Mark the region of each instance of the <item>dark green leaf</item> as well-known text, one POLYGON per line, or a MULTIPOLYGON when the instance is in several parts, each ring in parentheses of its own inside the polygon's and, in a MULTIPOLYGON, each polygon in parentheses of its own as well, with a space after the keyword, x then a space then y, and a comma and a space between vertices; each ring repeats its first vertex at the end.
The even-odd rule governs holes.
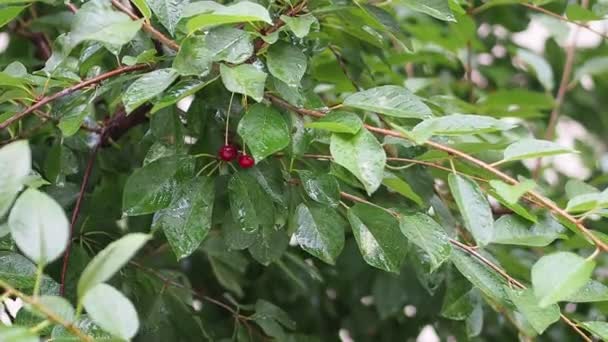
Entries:
POLYGON ((273 205, 269 205, 271 201, 251 175, 243 172, 238 172, 233 175, 228 185, 228 190, 230 203, 230 207, 234 221, 239 225, 241 229, 247 232, 252 232, 258 230, 261 225, 269 225, 274 223, 273 205))
POLYGON ((238 125, 237 131, 249 149, 256 162, 259 162, 265 158, 287 147, 289 143, 289 128, 284 118, 276 109, 261 104, 257 104, 250 107, 247 112, 240 121, 238 125))
POLYGON ((493 216, 487 199, 477 184, 469 178, 451 173, 448 177, 449 186, 460 211, 466 228, 471 232, 477 243, 483 246, 491 242, 493 234, 493 216))
POLYGON ((168 69, 159 69, 145 74, 139 78, 129 86, 123 95, 122 98, 127 113, 130 113, 141 105, 145 103, 163 92, 167 88, 177 79, 178 75, 174 69, 166 68, 168 69))
POLYGON ((333 207, 337 207, 339 203, 340 192, 338 183, 334 176, 327 174, 315 175, 313 172, 304 170, 297 171, 305 191, 310 198, 319 203, 333 207))
POLYGON ((267 66, 271 74, 291 87, 296 87, 300 85, 300 81, 306 72, 307 64, 307 59, 303 52, 295 46, 284 43, 278 43, 273 45, 268 49, 267 56, 267 66))
POLYGON ((447 236, 439 225, 430 217, 421 213, 400 217, 399 224, 402 233, 406 236, 408 240, 416 245, 425 252, 430 262, 431 266, 430 272, 435 271, 444 261, 448 260, 452 249, 447 236))
POLYGON ((297 243, 305 250, 311 254, 328 263, 333 265, 336 259, 341 252, 344 246, 344 227, 346 223, 342 217, 333 209, 315 205, 306 205, 302 203, 297 207, 294 219, 296 227, 295 236, 297 243))
POLYGON ((543 247, 548 245, 558 238, 564 237, 565 228, 550 216, 545 216, 538 222, 532 225, 528 222, 514 215, 503 215, 494 224, 494 233, 490 242, 500 244, 519 245, 526 246, 543 247))

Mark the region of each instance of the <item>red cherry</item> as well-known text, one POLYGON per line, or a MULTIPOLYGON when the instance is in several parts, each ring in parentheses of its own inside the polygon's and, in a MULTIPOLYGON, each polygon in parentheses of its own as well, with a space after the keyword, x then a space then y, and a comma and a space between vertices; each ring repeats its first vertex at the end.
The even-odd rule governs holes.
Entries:
POLYGON ((238 152, 236 147, 232 145, 225 145, 220 148, 220 149, 218 153, 219 158, 224 161, 231 161, 237 157, 238 152))
POLYGON ((240 166, 240 167, 245 169, 253 167, 255 165, 255 161, 254 160, 251 156, 247 155, 240 155, 238 158, 238 162, 240 166))

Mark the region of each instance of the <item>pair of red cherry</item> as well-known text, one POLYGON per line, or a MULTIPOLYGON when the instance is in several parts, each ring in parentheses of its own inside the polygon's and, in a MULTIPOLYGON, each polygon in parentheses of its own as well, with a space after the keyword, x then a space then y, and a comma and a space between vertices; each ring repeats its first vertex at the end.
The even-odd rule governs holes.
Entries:
POLYGON ((233 145, 228 144, 221 147, 218 153, 219 158, 224 161, 229 162, 233 160, 238 157, 237 161, 240 167, 245 169, 253 167, 255 163, 254 159, 250 156, 245 154, 239 154, 237 148, 233 145))

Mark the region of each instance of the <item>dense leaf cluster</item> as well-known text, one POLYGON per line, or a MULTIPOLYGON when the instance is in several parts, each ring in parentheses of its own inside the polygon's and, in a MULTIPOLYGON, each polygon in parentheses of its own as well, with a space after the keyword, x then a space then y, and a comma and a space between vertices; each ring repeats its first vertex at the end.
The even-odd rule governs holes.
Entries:
POLYGON ((0 341, 27 342, 47 338, 57 341, 230 341, 413 341, 424 328, 444 340, 538 340, 560 341, 608 339, 608 288, 604 283, 608 237, 604 232, 608 197, 604 145, 599 140, 608 130, 605 118, 608 60, 604 33, 587 24, 608 14, 604 1, 569 3, 565 0, 531 1, 396 0, 391 2, 326 0, 277 1, 95 0, 79 2, 12 0, 0 4, 0 22, 10 42, 0 57, 0 279, 2 305, 18 297, 24 305, 16 314, 7 309, 0 327, 0 341), (541 52, 528 49, 516 33, 535 25, 545 26, 548 35, 541 52), (567 36, 589 33, 599 40, 594 49, 578 49, 567 36), (587 171, 580 180, 558 160, 563 157, 587 171), (568 142, 560 127, 575 127, 588 133, 568 142))

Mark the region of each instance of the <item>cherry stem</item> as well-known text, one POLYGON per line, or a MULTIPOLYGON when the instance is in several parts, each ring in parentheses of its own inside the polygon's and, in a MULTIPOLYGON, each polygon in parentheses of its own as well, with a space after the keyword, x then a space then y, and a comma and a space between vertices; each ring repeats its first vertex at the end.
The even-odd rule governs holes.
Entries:
POLYGON ((225 138, 225 145, 228 145, 228 137, 229 125, 229 121, 232 103, 234 95, 234 91, 233 93, 232 91, 230 99, 226 116, 225 138))

